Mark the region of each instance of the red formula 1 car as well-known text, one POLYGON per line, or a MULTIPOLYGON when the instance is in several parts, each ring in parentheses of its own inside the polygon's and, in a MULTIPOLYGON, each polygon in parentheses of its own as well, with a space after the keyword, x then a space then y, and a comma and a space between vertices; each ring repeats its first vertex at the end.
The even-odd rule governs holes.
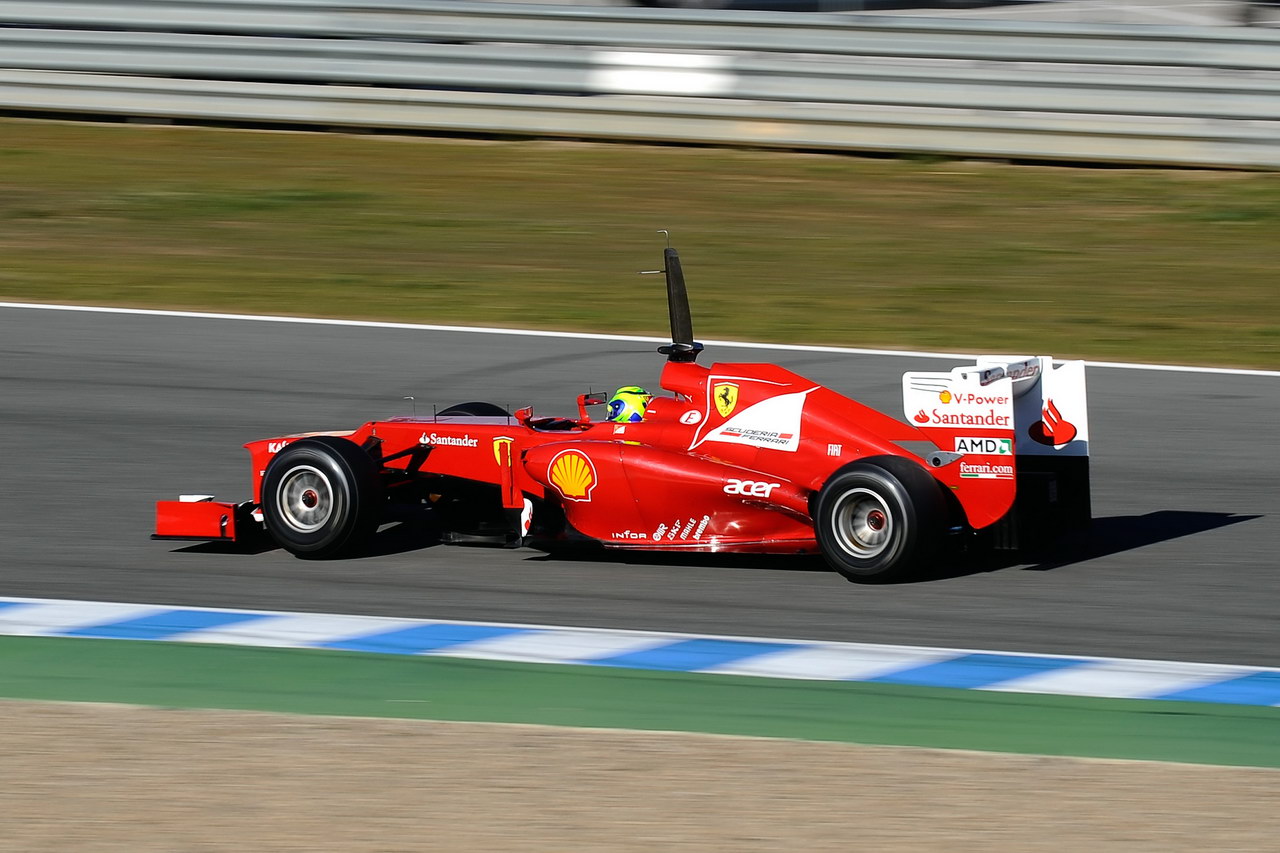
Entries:
POLYGON ((538 547, 549 550, 576 543, 631 550, 822 554, 834 568, 855 582, 898 579, 924 566, 947 543, 984 540, 1003 549, 1041 543, 1064 529, 1086 525, 1090 517, 1086 396, 1083 362, 1054 363, 1047 357, 986 358, 948 372, 903 375, 905 423, 773 364, 727 363, 699 366, 679 257, 668 247, 664 258, 673 343, 658 348, 667 358, 660 385, 671 394, 652 399, 641 423, 592 420, 587 409, 605 400, 582 395, 575 418, 541 417, 484 403, 457 405, 430 417, 396 417, 340 432, 308 433, 251 441, 253 498, 241 503, 220 502, 199 494, 157 503, 156 538, 244 541, 263 533, 296 556, 328 558, 359 547, 385 522, 423 514, 432 517, 444 542, 538 547))

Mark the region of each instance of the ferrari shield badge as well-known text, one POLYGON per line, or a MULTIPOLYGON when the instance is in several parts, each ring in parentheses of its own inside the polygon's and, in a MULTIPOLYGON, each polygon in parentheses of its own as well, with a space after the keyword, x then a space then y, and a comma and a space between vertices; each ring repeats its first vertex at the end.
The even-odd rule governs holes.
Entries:
POLYGON ((717 410, 721 417, 727 417, 734 411, 738 398, 738 385, 730 383, 722 383, 714 385, 713 394, 717 410))

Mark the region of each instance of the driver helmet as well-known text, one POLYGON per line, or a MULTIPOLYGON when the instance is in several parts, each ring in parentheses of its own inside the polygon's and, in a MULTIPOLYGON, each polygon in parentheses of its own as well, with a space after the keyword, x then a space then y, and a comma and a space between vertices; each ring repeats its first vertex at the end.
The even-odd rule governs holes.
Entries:
POLYGON ((620 423, 639 422, 643 420, 646 408, 653 396, 640 386, 630 385, 619 388, 608 402, 608 413, 607 420, 620 423))

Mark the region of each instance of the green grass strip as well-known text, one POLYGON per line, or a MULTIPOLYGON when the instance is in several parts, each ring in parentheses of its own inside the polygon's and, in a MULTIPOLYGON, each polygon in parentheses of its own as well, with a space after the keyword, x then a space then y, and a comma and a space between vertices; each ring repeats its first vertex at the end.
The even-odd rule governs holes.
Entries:
POLYGON ((23 699, 114 702, 155 706, 236 709, 313 714, 543 724, 565 726, 701 732, 844 742, 1254 766, 1280 767, 1280 710, 1260 707, 992 693, 952 689, 702 675, 580 666, 540 665, 313 650, 271 649, 108 640, 0 637, 0 696, 23 699))
POLYGON ((0 120, 0 299, 663 335, 667 317, 660 279, 635 275, 661 263, 661 228, 682 252, 699 337, 918 350, 1047 353, 1092 359, 1280 367, 1280 289, 1275 286, 1276 247, 1280 245, 1280 173, 1024 166, 978 162, 627 145, 455 140, 0 120))

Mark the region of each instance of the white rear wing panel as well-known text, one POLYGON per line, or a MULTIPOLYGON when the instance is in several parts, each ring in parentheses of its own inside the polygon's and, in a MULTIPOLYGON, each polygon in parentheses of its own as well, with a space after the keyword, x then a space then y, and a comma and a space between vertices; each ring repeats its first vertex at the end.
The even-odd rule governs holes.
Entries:
POLYGON ((1088 457, 1089 441, 1085 367, 1082 361, 1063 362, 1055 367, 1051 357, 980 356, 974 366, 958 367, 949 372, 908 372, 903 375, 903 403, 906 420, 927 432, 955 435, 954 442, 937 442, 942 450, 993 456, 1009 452, 1006 444, 985 446, 976 440, 985 435, 999 440, 1013 433, 1013 450, 1020 456, 1088 457), (971 427, 977 436, 957 435, 964 427, 971 427))

